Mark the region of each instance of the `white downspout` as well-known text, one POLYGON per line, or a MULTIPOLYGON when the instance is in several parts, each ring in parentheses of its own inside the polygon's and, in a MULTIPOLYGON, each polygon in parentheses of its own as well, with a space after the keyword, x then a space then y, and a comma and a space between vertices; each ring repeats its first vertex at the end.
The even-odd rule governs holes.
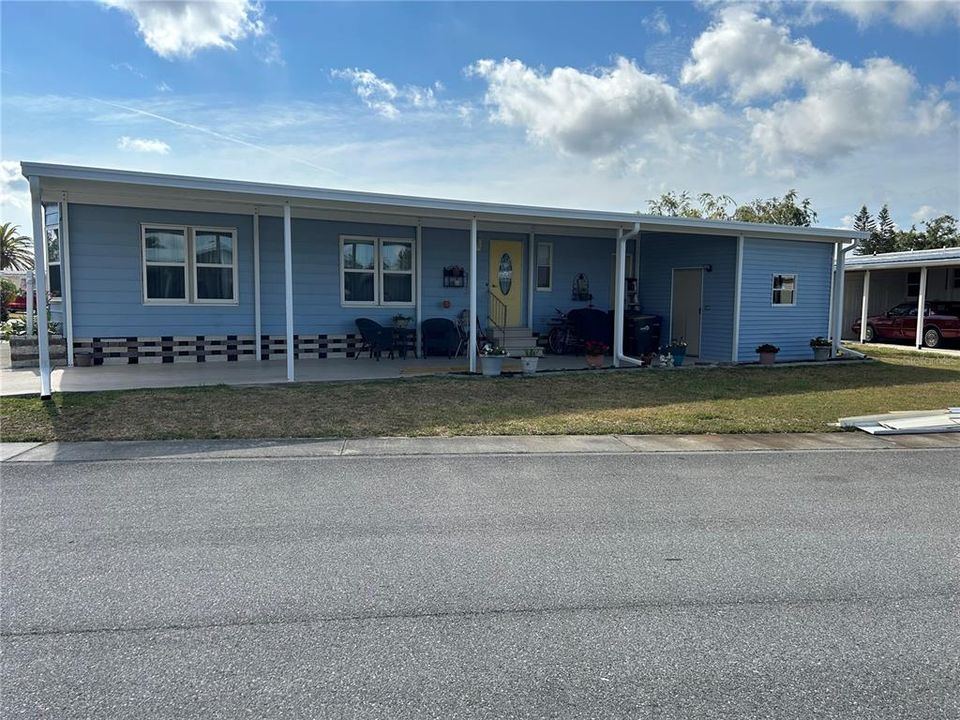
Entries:
POLYGON ((39 368, 41 385, 40 399, 49 399, 51 395, 50 359, 47 314, 46 242, 39 177, 31 176, 29 182, 31 196, 34 248, 34 261, 36 281, 37 305, 37 321, 39 368))
POLYGON ((733 322, 732 355, 732 362, 736 364, 739 360, 740 317, 742 302, 742 284, 743 262, 745 240, 743 235, 739 235, 737 241, 735 279, 734 314, 733 322))
POLYGON ((624 300, 625 270, 626 255, 625 250, 627 241, 639 237, 640 229, 640 224, 635 222, 633 231, 625 234, 620 229, 616 251, 616 279, 614 317, 614 366, 619 367, 621 363, 625 363, 637 366, 642 366, 642 362, 632 357, 625 355, 623 351, 624 329, 624 316, 625 304, 624 300))
POLYGON ((74 367, 74 357, 72 299, 70 242, 69 225, 68 196, 64 191, 61 197, 60 222, 61 256, 61 266, 63 286, 63 293, 62 302, 64 310, 64 338, 66 345, 66 351, 67 363, 69 367, 74 367))

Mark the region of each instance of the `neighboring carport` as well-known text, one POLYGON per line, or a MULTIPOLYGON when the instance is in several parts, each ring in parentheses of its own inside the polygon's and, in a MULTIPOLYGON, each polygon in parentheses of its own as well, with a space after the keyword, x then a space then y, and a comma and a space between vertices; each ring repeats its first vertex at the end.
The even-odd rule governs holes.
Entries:
MULTIPOLYGON (((842 338, 864 342, 868 317, 880 314, 901 303, 916 302, 918 317, 922 317, 922 309, 926 303, 937 301, 960 301, 960 247, 955 247, 848 257, 846 261, 842 338), (852 325, 856 318, 860 319, 860 337, 854 337, 852 325)), ((922 323, 918 323, 914 345, 918 348, 922 346, 922 323)))

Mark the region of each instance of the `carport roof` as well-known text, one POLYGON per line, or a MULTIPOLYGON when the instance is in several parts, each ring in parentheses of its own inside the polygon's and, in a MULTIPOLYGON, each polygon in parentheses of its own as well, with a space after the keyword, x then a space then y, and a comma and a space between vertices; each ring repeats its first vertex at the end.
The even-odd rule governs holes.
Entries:
POLYGON ((39 179, 43 201, 56 201, 65 191, 72 202, 111 202, 127 205, 148 201, 188 201, 196 205, 203 202, 230 204, 236 212, 252 212, 254 207, 260 207, 263 214, 273 214, 286 201, 299 210, 334 212, 397 217, 467 221, 475 217, 481 222, 544 227, 579 227, 615 231, 619 228, 630 229, 639 224, 641 232, 676 232, 816 241, 844 242, 868 237, 866 233, 845 229, 789 226, 669 217, 634 213, 519 205, 423 197, 197 177, 31 162, 22 162, 22 175, 39 179))
POLYGON ((918 250, 868 255, 856 255, 846 258, 845 267, 847 271, 873 270, 928 267, 960 265, 960 247, 953 247, 924 250, 918 250))

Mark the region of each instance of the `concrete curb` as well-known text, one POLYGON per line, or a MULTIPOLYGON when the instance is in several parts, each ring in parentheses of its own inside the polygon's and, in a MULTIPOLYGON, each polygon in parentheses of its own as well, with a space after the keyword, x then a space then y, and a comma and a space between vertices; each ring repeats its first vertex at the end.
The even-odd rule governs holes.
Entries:
POLYGON ((861 432, 720 435, 609 435, 587 436, 503 436, 403 438, 326 439, 136 441, 111 441, 68 443, 0 443, 0 459, 8 463, 41 462, 77 462, 155 460, 262 459, 442 455, 617 454, 645 453, 766 452, 853 450, 941 449, 960 448, 960 433, 919 434, 877 437, 861 432))

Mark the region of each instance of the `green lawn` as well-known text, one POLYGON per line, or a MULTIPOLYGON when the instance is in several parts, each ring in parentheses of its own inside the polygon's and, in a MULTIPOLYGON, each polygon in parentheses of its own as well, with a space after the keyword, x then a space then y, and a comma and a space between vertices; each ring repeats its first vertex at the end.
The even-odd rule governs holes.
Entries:
POLYGON ((709 433, 825 431, 838 417, 907 409, 930 409, 960 404, 960 358, 869 347, 876 362, 845 365, 771 368, 754 367, 545 374, 531 378, 432 377, 383 381, 236 387, 216 387, 57 394, 47 403, 34 398, 2 398, 0 436, 4 440, 48 440, 331 437, 520 434, 709 433))

